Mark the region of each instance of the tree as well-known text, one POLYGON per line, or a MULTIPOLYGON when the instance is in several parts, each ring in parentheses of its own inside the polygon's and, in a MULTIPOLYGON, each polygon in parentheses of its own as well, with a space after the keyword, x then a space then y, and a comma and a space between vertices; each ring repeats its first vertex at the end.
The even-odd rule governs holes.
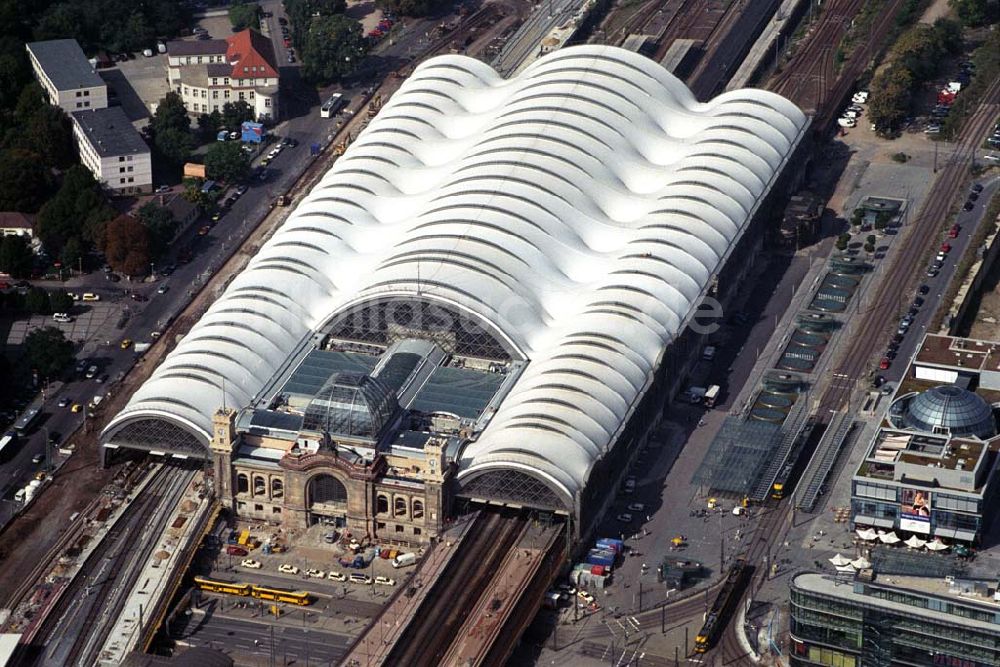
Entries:
POLYGON ((145 275, 150 270, 149 232, 143 223, 128 215, 121 215, 107 224, 107 237, 105 247, 105 255, 109 265, 115 270, 129 276, 145 275))
POLYGON ((0 238, 0 271, 19 279, 30 276, 33 262, 33 253, 25 237, 21 235, 11 235, 0 238))
MULTIPOLYGON (((27 83, 31 82, 31 72, 25 52, 24 45, 25 40, 12 35, 2 35, 0 39, 0 109, 10 109, 14 107, 21 91, 27 83)), ((0 26, 8 25, 12 26, 20 24, 21 17, 17 16, 18 10, 10 12, 14 17, 7 17, 2 4, 0 4, 0 26), (10 18, 10 23, 3 22, 10 18)))
POLYGON ((73 298, 65 291, 61 290, 54 290, 49 293, 49 300, 52 312, 68 312, 73 308, 74 304, 73 298))
POLYGON ((75 269, 80 266, 83 254, 83 247, 79 237, 74 236, 67 239, 60 254, 60 260, 64 267, 71 269, 75 269))
POLYGON ((158 259, 166 250, 176 231, 176 223, 171 211, 152 202, 148 202, 137 211, 138 218, 146 227, 149 233, 151 251, 154 255, 153 259, 158 259))
POLYGON ((84 249, 90 245, 102 248, 104 235, 104 225, 113 215, 113 211, 102 196, 99 186, 89 171, 81 165, 75 165, 65 172, 62 184, 56 194, 39 211, 36 225, 39 236, 49 254, 53 256, 60 256, 67 240, 76 236, 84 249))
POLYGON ((850 234, 846 233, 839 235, 836 241, 836 246, 837 250, 841 251, 845 251, 847 248, 851 238, 850 234))
POLYGON ((367 43, 363 36, 361 24, 342 15, 336 15, 317 18, 313 20, 302 47, 303 75, 310 82, 324 84, 336 81, 353 71, 360 63, 367 51, 367 43))
POLYGON ((255 120, 254 111, 246 101, 240 100, 233 102, 228 102, 223 105, 221 116, 222 122, 221 126, 231 131, 239 131, 241 124, 245 121, 251 121, 255 120))
POLYGON ((52 327, 46 327, 29 332, 24 341, 25 350, 28 360, 34 370, 42 377, 47 378, 56 376, 69 365, 73 357, 73 345, 68 341, 59 329, 52 327))
POLYGON ((19 149, 0 150, 0 210, 9 211, 32 212, 38 211, 53 190, 53 179, 48 171, 35 154, 19 149))
POLYGON ((197 121, 199 129, 200 138, 202 143, 214 140, 220 128, 223 128, 223 116, 218 110, 214 110, 208 114, 203 113, 199 116, 197 121))
POLYGON ((48 292, 40 287, 31 287, 26 295, 25 306, 28 311, 34 314, 40 314, 47 315, 53 313, 48 292))
POLYGON ((176 164, 181 164, 187 160, 194 146, 194 142, 190 130, 181 130, 172 128, 154 133, 154 144, 164 158, 176 164))
POLYGON ((260 5, 253 3, 246 3, 240 0, 229 9, 229 18, 234 31, 241 31, 248 28, 258 28, 260 23, 260 5))
POLYGON ((217 142, 208 148, 205 158, 206 174, 209 179, 217 180, 232 183, 246 178, 249 173, 250 167, 249 157, 238 142, 217 142))
POLYGON ((425 16, 433 13, 451 4, 445 0, 380 0, 377 4, 382 8, 403 15, 416 17, 425 16))
POLYGON ((861 207, 854 209, 851 219, 851 224, 854 226, 860 226, 863 220, 864 216, 864 211, 861 207))
POLYGON ((949 0, 949 4, 954 10, 963 24, 972 27, 976 27, 997 22, 1000 18, 1000 5, 994 0, 949 0))
POLYGON ((880 127, 895 128, 907 115, 910 98, 910 93, 914 80, 912 72, 905 67, 897 64, 892 64, 883 68, 876 73, 870 86, 871 93, 868 111, 871 122, 880 127))

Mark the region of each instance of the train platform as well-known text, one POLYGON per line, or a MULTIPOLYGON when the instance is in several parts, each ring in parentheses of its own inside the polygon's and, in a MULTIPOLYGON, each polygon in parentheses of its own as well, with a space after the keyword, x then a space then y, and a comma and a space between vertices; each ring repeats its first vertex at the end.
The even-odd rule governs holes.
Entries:
POLYGON ((347 666, 380 665, 385 662, 415 612, 420 608, 437 578, 445 569, 475 520, 475 515, 469 515, 446 531, 439 542, 435 543, 425 554, 411 580, 411 584, 399 590, 351 647, 340 663, 347 666))
POLYGON ((807 0, 784 0, 772 20, 768 22, 762 33, 755 42, 739 68, 732 77, 726 87, 726 92, 746 87, 755 77, 763 64, 771 56, 770 52, 782 38, 787 39, 788 30, 794 29, 795 25, 791 18, 799 15, 801 7, 807 0))

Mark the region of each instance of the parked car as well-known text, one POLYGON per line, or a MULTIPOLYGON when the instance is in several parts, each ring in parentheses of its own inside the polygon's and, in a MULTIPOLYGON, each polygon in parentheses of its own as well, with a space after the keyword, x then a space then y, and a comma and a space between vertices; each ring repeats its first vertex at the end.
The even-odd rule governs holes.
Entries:
POLYGON ((70 403, 70 402, 69 398, 65 397, 64 397, 59 400, 58 404, 58 407, 63 408, 67 407, 70 403))
POLYGON ((644 511, 644 504, 639 502, 629 504, 627 509, 631 511, 640 512, 644 511))
POLYGON ((171 190, 171 186, 164 184, 157 187, 154 192, 157 194, 160 194, 168 192, 171 190))
POLYGON ((281 564, 278 568, 278 572, 285 573, 295 575, 299 573, 299 568, 293 565, 289 564, 281 564))
POLYGON ((312 568, 305 570, 306 576, 313 578, 317 578, 321 579, 326 578, 326 574, 324 571, 312 568))
POLYGON ((327 576, 328 580, 343 582, 347 581, 347 577, 342 573, 334 571, 330 571, 327 576))
POLYGON ((889 368, 891 364, 891 362, 887 357, 883 357, 880 362, 879 364, 879 368, 883 370, 885 370, 889 368))
POLYGON ((957 238, 960 232, 961 226, 955 223, 950 229, 948 235, 951 238, 957 238))
POLYGON ((396 582, 394 579, 383 576, 376 576, 374 580, 374 584, 377 585, 394 586, 396 582))
POLYGON ((633 518, 632 514, 625 512, 627 513, 621 513, 616 517, 618 521, 624 522, 626 523, 631 522, 633 518))
POLYGON ((970 211, 974 209, 975 205, 976 204, 972 201, 966 201, 963 206, 963 211, 970 211))
POLYGON ((369 576, 362 573, 352 573, 349 578, 349 581, 352 583, 368 585, 372 584, 373 579, 369 576))
POLYGON ((918 289, 918 294, 924 296, 928 294, 930 290, 929 286, 925 284, 922 284, 918 289))
POLYGON ((248 558, 241 561, 241 566, 245 568, 255 569, 259 569, 262 567, 260 562, 255 560, 251 558, 248 558))

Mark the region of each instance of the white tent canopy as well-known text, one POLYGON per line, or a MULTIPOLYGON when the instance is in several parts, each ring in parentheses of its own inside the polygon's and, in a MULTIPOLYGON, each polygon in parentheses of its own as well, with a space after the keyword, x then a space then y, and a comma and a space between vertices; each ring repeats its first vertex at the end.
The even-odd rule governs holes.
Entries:
POLYGON ((847 564, 840 566, 836 567, 837 572, 842 573, 853 573, 856 571, 854 566, 849 562, 847 564))
POLYGON ((917 549, 924 547, 927 543, 926 541, 921 539, 915 535, 913 535, 905 541, 906 546, 910 548, 917 549))
POLYGON ((942 551, 947 549, 951 547, 937 539, 927 542, 926 547, 927 549, 933 551, 942 551))
POLYGON ((886 544, 895 544, 901 541, 900 539, 894 532, 890 531, 891 532, 883 533, 879 534, 880 541, 886 544))
POLYGON ((851 565, 858 570, 868 569, 873 565, 863 556, 853 561, 851 561, 851 565))
POLYGON ((838 553, 833 557, 828 560, 836 567, 840 567, 848 564, 852 561, 850 559, 838 553))
POLYGON ((871 541, 877 539, 878 535, 873 529, 869 528, 870 529, 860 529, 856 531, 859 538, 866 541, 871 541))

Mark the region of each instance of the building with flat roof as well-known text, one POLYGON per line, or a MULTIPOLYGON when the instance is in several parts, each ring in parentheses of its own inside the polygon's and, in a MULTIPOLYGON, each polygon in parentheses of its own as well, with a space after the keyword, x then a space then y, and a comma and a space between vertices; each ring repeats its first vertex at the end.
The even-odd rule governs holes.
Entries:
POLYGON ((1000 449, 996 406, 1000 399, 1000 359, 998 343, 930 334, 920 344, 853 479, 851 519, 854 527, 870 527, 898 531, 903 539, 912 533, 925 540, 929 536, 968 543, 979 543, 984 529, 990 525, 998 494, 997 471, 1000 449))
POLYGON ((246 29, 223 40, 197 40, 173 41, 168 43, 168 80, 172 88, 181 96, 187 110, 192 115, 221 111, 226 102, 245 101, 253 109, 256 119, 262 121, 277 120, 279 111, 279 72, 272 41, 255 30, 246 29))
POLYGON ((986 581, 895 575, 874 575, 864 570, 854 581, 815 573, 799 574, 792 579, 790 601, 790 644, 788 653, 792 667, 830 666, 847 667, 901 666, 916 667, 986 667, 1000 664, 1000 593, 995 579, 986 581))
POLYGON ((643 56, 613 47, 580 45, 544 56, 510 81, 475 59, 450 54, 423 62, 248 265, 101 434, 105 453, 127 448, 211 459, 239 472, 239 457, 261 437, 256 459, 302 474, 294 500, 284 471, 282 514, 307 513, 310 474, 335 476, 347 492, 316 513, 346 506, 346 523, 365 522, 369 535, 394 525, 396 502, 390 495, 391 520, 382 521, 377 490, 392 469, 402 489, 434 470, 446 488, 440 497, 535 508, 570 516, 576 526, 590 526, 610 506, 608 491, 615 487, 704 345, 702 328, 692 326, 700 299, 709 295, 725 304, 757 254, 763 235, 762 209, 789 192, 782 175, 808 126, 807 118, 787 100, 766 91, 745 89, 701 105, 679 80, 643 56), (223 403, 235 410, 224 442, 219 442, 213 417, 223 403), (325 463, 312 468, 294 458, 319 455, 325 463), (429 442, 442 450, 422 465, 429 442))
POLYGON ((78 146, 82 164, 90 170, 98 181, 113 193, 124 195, 152 192, 151 152, 148 146, 120 107, 111 107, 71 113, 73 133, 78 146))
POLYGON ((28 43, 26 47, 35 76, 48 96, 50 104, 61 107, 68 113, 84 109, 102 109, 108 106, 107 86, 91 65, 76 40, 71 38, 28 43))

